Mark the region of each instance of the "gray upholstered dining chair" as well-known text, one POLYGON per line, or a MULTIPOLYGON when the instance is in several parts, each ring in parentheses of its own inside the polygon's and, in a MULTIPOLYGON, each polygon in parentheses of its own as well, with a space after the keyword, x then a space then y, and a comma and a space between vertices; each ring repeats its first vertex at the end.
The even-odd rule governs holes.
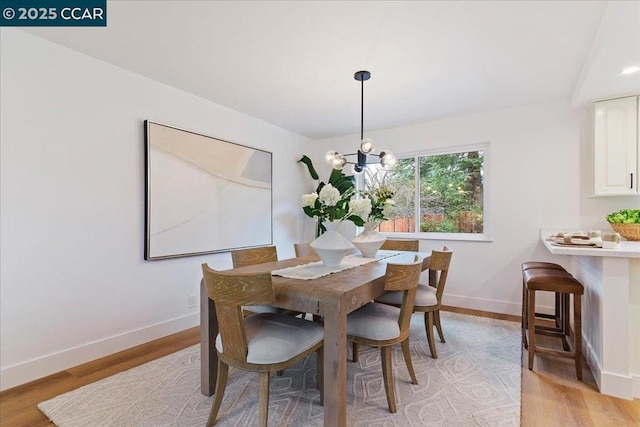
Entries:
POLYGON ((271 273, 241 274, 230 271, 221 272, 214 270, 203 263, 202 267, 207 296, 214 301, 219 328, 219 334, 215 339, 215 346, 218 357, 217 378, 214 400, 206 426, 214 426, 225 391, 230 366, 242 370, 258 372, 260 377, 259 402, 259 425, 266 427, 268 418, 270 374, 292 366, 313 352, 317 352, 317 386, 320 391, 321 403, 323 398, 323 328, 320 324, 287 315, 272 313, 260 313, 247 317, 243 316, 242 305, 267 305, 275 301, 271 273))
MULTIPOLYGON (((267 246, 265 247, 260 247, 235 250, 231 251, 233 268, 237 268, 259 264, 276 261, 278 261, 277 250, 275 246, 267 246)), ((268 305, 259 305, 255 306, 247 306, 242 308, 247 316, 248 315, 259 313, 290 313, 289 311, 276 307, 268 305)))
MULTIPOLYGON (((437 354, 433 331, 434 324, 435 325, 441 342, 445 342, 440 319, 440 311, 442 298, 447 278, 452 256, 452 252, 445 246, 442 251, 432 251, 431 257, 429 263, 429 272, 435 274, 436 283, 428 285, 424 284, 418 284, 413 312, 423 312, 426 332, 431 354, 434 359, 437 358, 437 354)), ((403 296, 400 292, 387 292, 375 300, 378 302, 398 307, 402 304, 403 296)))
POLYGON ((398 307, 371 302, 347 315, 347 339, 352 342, 374 347, 379 347, 381 351, 382 371, 389 410, 393 413, 397 412, 392 362, 392 345, 401 344, 403 356, 413 384, 418 384, 411 360, 409 345, 409 329, 415 295, 422 267, 422 259, 416 255, 412 263, 404 264, 387 264, 384 289, 390 292, 399 292, 402 296, 402 304, 398 307))
MULTIPOLYGON (((419 239, 387 239, 383 244, 380 249, 384 250, 405 251, 411 251, 415 252, 419 251, 419 239)), ((357 363, 358 359, 358 355, 359 351, 358 344, 355 340, 352 344, 352 361, 357 363)))

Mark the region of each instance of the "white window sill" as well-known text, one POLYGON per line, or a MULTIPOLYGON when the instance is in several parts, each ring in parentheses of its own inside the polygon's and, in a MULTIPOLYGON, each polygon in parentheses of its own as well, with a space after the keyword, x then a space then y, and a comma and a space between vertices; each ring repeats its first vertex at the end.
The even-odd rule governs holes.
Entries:
POLYGON ((381 232, 382 235, 388 238, 408 239, 431 240, 465 241, 492 242, 492 238, 488 235, 484 234, 458 233, 432 233, 420 232, 408 233, 386 232, 381 232))

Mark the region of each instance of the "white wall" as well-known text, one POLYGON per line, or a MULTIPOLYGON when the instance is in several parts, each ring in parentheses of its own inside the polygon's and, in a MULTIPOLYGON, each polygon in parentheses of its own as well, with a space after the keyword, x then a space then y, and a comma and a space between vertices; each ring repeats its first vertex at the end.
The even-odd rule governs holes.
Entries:
POLYGON ((0 29, 1 55, 0 147, 1 151, 1 283, 0 287, 1 385, 4 389, 199 324, 197 309, 188 309, 188 295, 197 295, 203 261, 218 269, 231 267, 229 253, 150 262, 143 260, 144 226, 144 153, 143 120, 148 119, 273 152, 273 234, 280 258, 293 257, 293 244, 300 228, 300 195, 308 189, 309 181, 303 168, 295 163, 308 145, 305 138, 167 86, 14 29, 0 29))
MULTIPOLYGON (((324 180, 328 174, 322 155, 330 148, 352 153, 358 145, 358 134, 308 143, 307 139, 202 99, 59 46, 16 29, 2 28, 0 32, 0 208, 0 374, 0 387, 4 389, 198 324, 197 310, 188 308, 187 296, 197 294, 201 262, 207 262, 215 268, 231 267, 228 253, 153 262, 143 261, 144 219, 144 162, 143 123, 144 118, 274 152, 274 238, 281 258, 293 256, 293 241, 309 241, 313 234, 312 220, 305 218, 299 206, 300 195, 315 188, 304 167, 295 163, 303 153, 312 157, 324 180)), ((421 241, 424 252, 447 244, 455 251, 445 297, 445 304, 513 314, 520 314, 520 263, 527 260, 560 260, 549 255, 537 240, 540 227, 607 228, 603 216, 638 202, 638 198, 589 198, 592 185, 591 123, 590 110, 572 110, 568 99, 367 133, 379 148, 389 148, 396 153, 485 142, 493 144, 490 198, 491 242, 421 241)))
MULTIPOLYGON (((568 99, 515 108, 477 114, 373 132, 365 131, 379 149, 387 148, 399 155, 406 152, 487 142, 491 143, 491 177, 487 220, 490 227, 492 242, 421 240, 421 250, 439 249, 445 244, 454 251, 452 267, 445 292, 444 304, 518 315, 521 309, 521 263, 530 260, 543 260, 559 262, 569 267, 569 260, 551 256, 539 241, 540 227, 562 227, 575 228, 607 225, 595 220, 610 212, 629 205, 630 200, 625 198, 587 199, 592 184, 590 156, 591 138, 588 130, 592 124, 588 110, 573 110, 568 99)), ((321 140, 322 150, 334 149, 344 152, 353 152, 357 147, 359 135, 321 140)))

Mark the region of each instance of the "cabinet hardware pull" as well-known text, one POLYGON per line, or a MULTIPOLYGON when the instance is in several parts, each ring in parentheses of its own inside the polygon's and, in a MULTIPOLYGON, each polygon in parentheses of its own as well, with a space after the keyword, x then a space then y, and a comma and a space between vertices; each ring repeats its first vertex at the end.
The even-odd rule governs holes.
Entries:
POLYGON ((633 173, 630 174, 631 178, 630 182, 631 184, 630 188, 633 189, 633 173))

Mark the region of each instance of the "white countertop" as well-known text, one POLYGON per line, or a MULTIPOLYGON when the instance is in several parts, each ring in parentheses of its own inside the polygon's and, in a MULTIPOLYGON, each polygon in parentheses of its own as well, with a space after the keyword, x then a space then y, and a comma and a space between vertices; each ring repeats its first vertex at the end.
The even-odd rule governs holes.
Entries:
POLYGON ((556 233, 549 229, 542 229, 540 236, 541 240, 549 251, 553 254, 564 255, 596 256, 607 257, 640 258, 640 241, 622 241, 620 244, 620 248, 614 249, 606 249, 595 247, 574 247, 553 245, 553 242, 545 239, 556 233))

